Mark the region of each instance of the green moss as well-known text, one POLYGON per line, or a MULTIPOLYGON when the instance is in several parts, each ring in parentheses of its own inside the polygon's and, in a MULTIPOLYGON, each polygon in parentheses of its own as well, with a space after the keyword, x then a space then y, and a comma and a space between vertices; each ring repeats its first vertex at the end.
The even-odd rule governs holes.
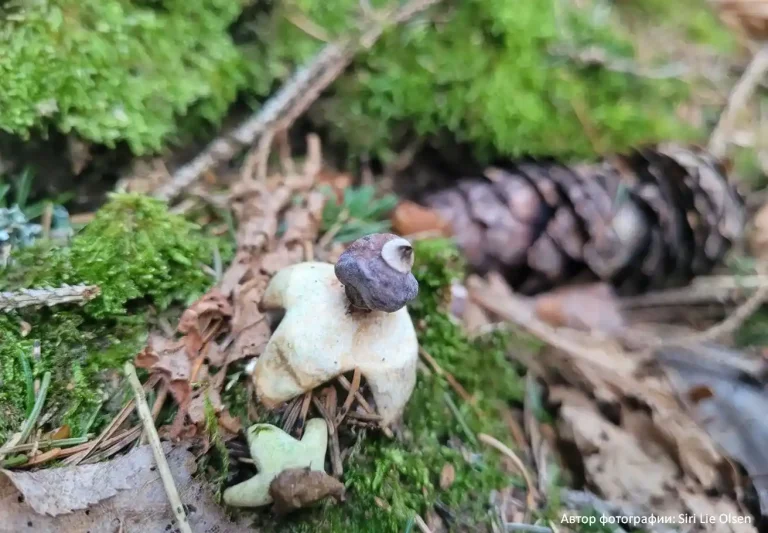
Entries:
MULTIPOLYGON (((696 135, 676 120, 674 111, 689 93, 684 81, 653 80, 565 60, 552 53, 554 46, 572 51, 596 46, 618 59, 633 59, 636 45, 611 17, 598 17, 599 8, 576 9, 566 2, 472 0, 441 3, 434 24, 418 20, 390 31, 342 77, 312 113, 352 154, 372 153, 385 159, 414 136, 438 138, 444 133, 473 145, 480 156, 523 154, 586 157, 597 151, 621 150, 643 141, 696 135)), ((216 124, 239 93, 248 101, 262 100, 299 65, 309 59, 324 43, 306 32, 309 20, 332 39, 350 33, 362 16, 358 0, 297 0, 279 3, 245 0, 37 0, 29 2, 13 0, 1 6, 0 42, 6 51, 0 58, 0 128, 19 136, 52 128, 111 146, 125 141, 135 153, 155 151, 204 124, 216 124)), ((670 8, 660 0, 649 0, 635 10, 646 21, 679 19, 684 24, 687 38, 727 48, 728 35, 707 10, 693 9, 694 0, 670 8)), ((389 0, 375 0, 374 8, 393 3, 389 0)))
MULTIPOLYGON (((354 70, 335 84, 333 97, 325 100, 324 109, 316 114, 342 142, 352 144, 354 149, 386 155, 408 136, 433 136, 444 132, 475 147, 479 155, 524 155, 588 156, 597 151, 622 150, 637 143, 664 138, 689 136, 693 134, 675 118, 675 108, 687 98, 687 86, 679 80, 653 80, 596 67, 582 67, 550 53, 555 45, 571 51, 597 46, 619 59, 633 59, 635 45, 607 20, 599 22, 590 9, 578 10, 563 2, 471 0, 446 3, 437 23, 414 22, 386 34, 374 48, 356 62, 354 70)), ((259 35, 271 43, 269 63, 295 64, 305 60, 322 45, 292 22, 296 10, 332 35, 343 33, 357 12, 357 0, 330 3, 313 0, 298 0, 275 11, 274 20, 259 27, 259 35)))
POLYGON ((25 415, 28 394, 29 372, 37 378, 48 369, 53 373, 50 398, 45 410, 52 415, 51 424, 69 424, 75 436, 88 427, 98 427, 100 419, 94 416, 106 393, 104 378, 105 370, 117 368, 137 353, 145 337, 150 306, 156 311, 165 309, 174 301, 185 303, 203 293, 212 283, 211 277, 202 270, 201 265, 211 262, 216 243, 183 218, 169 213, 162 202, 140 195, 116 194, 97 214, 94 220, 74 237, 69 248, 54 248, 43 242, 13 254, 13 264, 0 281, 0 289, 9 290, 25 287, 57 286, 62 284, 93 283, 101 287, 101 295, 84 306, 58 306, 52 309, 29 309, 0 315, 0 378, 0 442, 5 433, 16 429, 25 415), (32 358, 34 341, 40 342, 40 359, 32 358), (22 334, 24 326, 30 329, 27 335, 22 334))
POLYGON ((94 220, 74 238, 69 248, 52 248, 45 243, 20 251, 14 258, 16 264, 0 284, 5 291, 23 287, 36 287, 83 283, 96 284, 101 288, 101 295, 84 307, 85 311, 92 316, 112 316, 127 313, 126 303, 144 298, 162 309, 174 300, 187 301, 200 295, 211 283, 211 277, 202 270, 201 265, 211 263, 215 242, 199 232, 197 227, 180 216, 170 214, 162 201, 136 194, 115 194, 98 212, 94 220))
POLYGON ((145 316, 141 314, 112 320, 90 318, 77 311, 45 310, 32 310, 0 315, 0 335, 3 341, 0 347, 0 442, 4 441, 9 433, 16 431, 25 417, 26 397, 28 386, 23 362, 25 357, 35 378, 40 378, 45 371, 52 371, 52 382, 43 414, 51 415, 50 426, 69 425, 73 436, 80 436, 89 427, 94 428, 94 411, 111 391, 103 373, 104 369, 115 368, 136 354, 145 338, 145 316), (40 342, 40 358, 35 357, 34 342, 40 342), (31 329, 27 335, 22 334, 25 322, 31 329))
POLYGON ((33 130, 43 131, 51 125, 63 132, 73 131, 87 140, 112 146, 119 142, 127 142, 136 153, 159 149, 175 132, 175 119, 195 106, 196 115, 218 121, 247 79, 245 73, 261 64, 246 65, 228 33, 229 26, 241 12, 243 2, 236 0, 163 0, 156 2, 117 0, 11 0, 0 5, 0 44, 4 52, 0 57, 0 129, 24 136, 33 130))

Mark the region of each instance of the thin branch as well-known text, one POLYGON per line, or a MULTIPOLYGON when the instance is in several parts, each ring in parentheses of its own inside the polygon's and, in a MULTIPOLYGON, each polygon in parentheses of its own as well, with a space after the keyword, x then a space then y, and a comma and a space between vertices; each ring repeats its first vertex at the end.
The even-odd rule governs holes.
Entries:
POLYGON ((597 47, 591 47, 579 50, 574 50, 570 47, 552 47, 549 52, 554 56, 564 58, 574 62, 584 67, 598 67, 606 70, 648 79, 659 79, 680 78, 690 73, 690 69, 682 63, 675 63, 652 67, 641 65, 631 60, 611 56, 607 50, 597 47))
POLYGON ((768 275, 750 275, 748 276, 707 276, 695 279, 687 287, 652 292, 645 294, 621 299, 621 304, 624 309, 632 309, 644 307, 655 307, 659 306, 700 304, 716 302, 726 302, 734 300, 748 292, 758 290, 762 287, 768 287, 768 275))
POLYGON ((151 412, 146 400, 145 394, 134 367, 131 363, 127 362, 124 367, 124 371, 133 390, 139 414, 150 443, 158 470, 177 522, 178 529, 183 533, 192 533, 187 517, 171 472, 166 459, 154 422, 151 412))
POLYGON ((258 137, 271 130, 276 131, 288 128, 298 117, 302 115, 326 88, 334 82, 350 63, 358 50, 371 47, 389 26, 405 22, 417 14, 436 4, 442 0, 412 0, 403 6, 369 23, 361 35, 326 45, 307 65, 299 69, 263 107, 228 135, 215 140, 190 162, 177 170, 170 181, 156 191, 155 195, 165 200, 171 200, 200 177, 205 172, 220 163, 232 159, 243 147, 251 146, 258 137))
POLYGON ((100 290, 98 286, 94 285, 66 285, 56 288, 23 289, 17 291, 0 293, 0 311, 6 311, 33 306, 47 306, 49 307, 66 303, 84 303, 91 300, 100 294, 100 290))
POLYGON ((708 151, 716 157, 721 159, 726 155, 728 143, 727 139, 732 133, 737 114, 746 106, 768 69, 768 45, 763 45, 757 52, 752 59, 746 70, 732 91, 718 123, 711 135, 708 145, 708 151))

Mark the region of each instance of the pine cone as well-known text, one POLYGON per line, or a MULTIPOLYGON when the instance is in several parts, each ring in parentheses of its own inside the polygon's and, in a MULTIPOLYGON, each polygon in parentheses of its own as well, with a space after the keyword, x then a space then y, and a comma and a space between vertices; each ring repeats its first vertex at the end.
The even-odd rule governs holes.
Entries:
POLYGON ((524 294, 532 294, 553 288, 583 275, 612 283, 619 294, 634 294, 653 289, 684 285, 695 276, 710 272, 743 234, 746 218, 744 199, 728 181, 723 166, 701 149, 674 145, 661 145, 641 149, 599 163, 567 166, 553 162, 525 162, 487 170, 485 178, 462 179, 449 188, 429 193, 422 198, 422 203, 437 210, 450 223, 457 242, 475 271, 481 273, 496 270, 503 272, 514 289, 524 294))

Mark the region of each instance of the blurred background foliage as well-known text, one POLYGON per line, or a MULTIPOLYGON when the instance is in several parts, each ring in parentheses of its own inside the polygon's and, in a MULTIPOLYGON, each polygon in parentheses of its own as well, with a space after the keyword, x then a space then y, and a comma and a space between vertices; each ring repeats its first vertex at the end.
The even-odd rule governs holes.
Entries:
MULTIPOLYGON (((353 155, 366 154, 385 161, 414 138, 447 138, 470 145, 480 159, 496 156, 541 155, 581 157, 666 138, 696 138, 698 126, 678 117, 679 108, 689 96, 689 83, 677 77, 662 79, 612 70, 594 62, 575 61, 569 54, 596 48, 613 61, 632 61, 641 56, 647 64, 665 60, 647 50, 660 44, 633 38, 632 32, 617 26, 618 14, 648 23, 677 25, 686 38, 723 48, 731 44, 713 16, 694 0, 675 3, 676 21, 663 14, 670 9, 662 0, 631 1, 518 0, 446 0, 432 22, 423 17, 385 36, 372 50, 362 55, 311 112, 312 121, 353 155), (692 16, 681 6, 690 4, 692 16)), ((112 147, 124 144, 136 155, 154 153, 183 140, 191 127, 217 126, 236 100, 257 107, 296 66, 306 61, 327 41, 349 32, 362 17, 387 4, 387 0, 285 0, 8 0, 0 2, 0 47, 0 128, 16 137, 39 136, 48 132, 73 133, 90 143, 112 147)))

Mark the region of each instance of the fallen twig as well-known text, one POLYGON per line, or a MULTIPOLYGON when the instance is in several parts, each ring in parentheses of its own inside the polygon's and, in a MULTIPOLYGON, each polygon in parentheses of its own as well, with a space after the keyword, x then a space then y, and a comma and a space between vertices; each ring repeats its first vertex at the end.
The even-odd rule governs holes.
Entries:
POLYGON ((33 306, 53 306, 68 303, 84 303, 91 300, 100 294, 100 288, 95 285, 65 285, 55 288, 22 289, 17 291, 0 292, 0 311, 6 311, 33 306))
POLYGON ((204 173, 219 163, 230 160, 243 147, 252 145, 257 138, 269 131, 273 132, 288 128, 346 68, 358 50, 372 46, 389 26, 403 22, 442 0, 413 0, 368 23, 366 27, 359 35, 326 45, 308 64, 298 70, 264 106, 228 135, 216 139, 190 162, 177 170, 170 181, 156 191, 154 195, 166 200, 172 199, 204 173))
POLYGON ((754 291, 764 287, 768 287, 768 275, 751 275, 747 276, 707 276, 694 279, 687 287, 658 291, 636 296, 623 298, 619 301, 624 309, 632 309, 646 307, 693 304, 700 304, 716 302, 728 302, 734 300, 748 292, 754 291))
POLYGON ((178 529, 183 533, 192 533, 185 511, 162 448, 150 409, 146 401, 145 394, 134 367, 131 363, 127 362, 123 368, 133 390, 139 414, 151 445, 157 468, 176 519, 178 529))
POLYGON ((660 79, 679 78, 690 73, 690 69, 686 65, 679 63, 668 64, 656 67, 650 67, 638 64, 631 60, 611 56, 607 50, 595 46, 580 50, 575 50, 570 46, 559 46, 550 48, 550 53, 554 56, 567 59, 586 67, 599 67, 611 71, 643 78, 654 79, 660 79))
MULTIPOLYGON (((167 383, 163 383, 160 387, 154 402, 151 412, 153 421, 156 421, 164 404, 168 394, 169 389, 167 383)), ((147 438, 146 431, 143 431, 140 438, 139 445, 143 445, 147 443, 147 438)))
POLYGON ((51 379, 51 371, 46 371, 43 377, 42 383, 31 414, 24 422, 20 431, 7 441, 0 450, 0 462, 4 459, 9 450, 13 448, 18 444, 23 444, 36 424, 44 405, 51 379))
POLYGON ((723 321, 701 333, 688 336, 681 338, 674 338, 666 342, 692 342, 701 343, 715 341, 726 335, 733 333, 768 300, 768 286, 761 287, 723 321))
POLYGON ((754 56, 746 70, 730 94, 728 101, 715 128, 710 137, 707 150, 716 157, 722 159, 727 153, 727 137, 732 134, 736 116, 746 105, 768 69, 768 46, 763 45, 754 56))

